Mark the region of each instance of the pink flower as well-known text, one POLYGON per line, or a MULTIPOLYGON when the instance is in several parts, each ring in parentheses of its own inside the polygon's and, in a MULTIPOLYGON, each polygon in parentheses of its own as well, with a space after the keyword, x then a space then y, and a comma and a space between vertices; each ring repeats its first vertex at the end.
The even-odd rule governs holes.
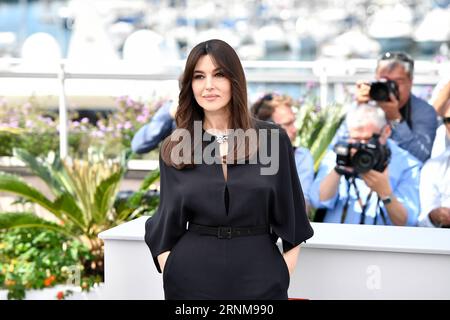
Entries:
POLYGON ((123 102, 126 101, 127 97, 125 96, 121 96, 116 99, 116 103, 118 103, 118 104, 123 102))
POLYGON ((44 120, 45 123, 50 126, 51 125, 53 124, 53 120, 49 117, 45 117, 44 120))
POLYGON ((103 138, 105 136, 104 132, 96 130, 96 131, 91 132, 91 136, 94 137, 99 138, 103 138))
POLYGON ((133 126, 131 122, 130 121, 126 121, 124 125, 124 129, 131 129, 133 126))
POLYGON ((106 129, 106 128, 103 122, 99 121, 98 120, 97 125, 98 129, 102 131, 105 131, 106 129))
POLYGON ((115 133, 114 131, 112 135, 113 137, 114 138, 120 138, 121 137, 120 132, 115 131, 115 133))
POLYGON ((306 89, 309 90, 315 87, 316 87, 316 83, 312 81, 308 81, 306 84, 306 89))
POLYGON ((29 102, 25 102, 27 103, 24 103, 22 107, 27 111, 32 108, 32 104, 29 102))
POLYGON ((32 128, 34 126, 34 122, 31 120, 27 119, 25 125, 26 128, 32 128))
POLYGON ((443 55, 436 55, 434 59, 436 62, 441 63, 445 61, 446 61, 446 57, 443 55))
POLYGON ((132 99, 128 97, 126 101, 126 106, 128 107, 132 107, 135 103, 132 99))
POLYGON ((9 127, 16 128, 20 127, 19 126, 19 122, 16 120, 11 121, 9 123, 9 127))
POLYGON ((139 123, 143 123, 147 122, 147 117, 144 115, 139 115, 136 119, 139 123))

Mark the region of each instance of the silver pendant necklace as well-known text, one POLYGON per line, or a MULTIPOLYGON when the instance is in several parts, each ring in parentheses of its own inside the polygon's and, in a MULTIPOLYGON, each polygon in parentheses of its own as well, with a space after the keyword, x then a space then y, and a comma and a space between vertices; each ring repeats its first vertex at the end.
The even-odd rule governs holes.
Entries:
MULTIPOLYGON (((210 129, 212 130, 209 130, 209 133, 215 137, 215 141, 217 141, 217 143, 221 144, 225 143, 228 139, 230 133, 228 132, 224 134, 223 133, 219 133, 219 130, 214 129, 210 129)), ((208 133, 208 130, 207 131, 208 133)))
POLYGON ((228 135, 216 135, 215 138, 216 136, 216 141, 220 144, 221 144, 227 141, 228 139, 228 135))

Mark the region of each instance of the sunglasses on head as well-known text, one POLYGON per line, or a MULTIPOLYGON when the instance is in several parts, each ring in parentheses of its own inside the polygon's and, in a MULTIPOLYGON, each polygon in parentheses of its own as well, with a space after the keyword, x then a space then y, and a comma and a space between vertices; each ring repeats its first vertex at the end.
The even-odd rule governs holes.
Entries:
POLYGON ((253 111, 252 111, 256 117, 260 117, 259 113, 260 113, 261 108, 265 105, 265 102, 269 102, 273 100, 274 99, 274 95, 271 93, 266 94, 258 99, 253 108, 253 111))
POLYGON ((379 59, 379 61, 384 61, 388 60, 399 61, 407 63, 409 65, 410 71, 412 71, 414 67, 414 61, 411 56, 403 52, 385 52, 379 59))
POLYGON ((450 117, 445 117, 444 119, 443 117, 443 122, 446 124, 450 124, 450 117))
POLYGON ((413 59, 407 54, 403 52, 386 52, 381 56, 380 60, 391 60, 396 59, 394 60, 399 60, 407 62, 413 62, 413 59))
POLYGON ((259 99, 257 108, 256 108, 255 112, 257 113, 264 103, 264 102, 268 101, 272 101, 274 98, 273 94, 271 93, 265 95, 259 99))
POLYGON ((269 93, 271 94, 265 94, 261 99, 261 101, 269 101, 273 100, 273 94, 269 93))

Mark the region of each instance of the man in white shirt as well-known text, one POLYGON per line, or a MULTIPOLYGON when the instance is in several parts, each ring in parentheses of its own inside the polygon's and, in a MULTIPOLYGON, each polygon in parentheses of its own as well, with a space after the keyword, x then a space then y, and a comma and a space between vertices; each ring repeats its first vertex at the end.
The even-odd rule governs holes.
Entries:
MULTIPOLYGON (((432 158, 426 162, 421 171, 420 191, 421 211, 418 221, 419 226, 432 227, 450 227, 450 145, 443 146, 445 151, 436 157, 432 158)), ((445 129, 446 139, 450 140, 450 106, 443 114, 443 120, 445 129)))
POLYGON ((437 130, 431 154, 431 158, 438 156, 450 147, 450 134, 446 127, 445 121, 449 121, 450 113, 450 76, 440 81, 433 92, 432 97, 430 101, 438 114, 440 118, 444 123, 439 126, 437 130))

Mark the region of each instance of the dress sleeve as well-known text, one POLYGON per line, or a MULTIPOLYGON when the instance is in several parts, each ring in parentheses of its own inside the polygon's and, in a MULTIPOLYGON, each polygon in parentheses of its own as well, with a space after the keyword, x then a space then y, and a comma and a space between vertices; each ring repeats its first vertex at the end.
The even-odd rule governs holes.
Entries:
POLYGON ((305 200, 298 176, 295 161, 293 148, 288 136, 284 130, 280 128, 279 159, 280 159, 279 168, 273 208, 270 221, 273 232, 282 239, 283 247, 283 251, 286 252, 313 236, 313 231, 306 213, 305 200))
POLYGON ((162 273, 157 258, 160 253, 171 250, 185 232, 187 220, 186 214, 183 212, 181 202, 175 193, 173 192, 174 176, 176 169, 168 166, 164 163, 160 155, 159 161, 160 175, 160 201, 158 209, 156 213, 145 222, 145 241, 150 250, 156 267, 159 273, 162 273))

